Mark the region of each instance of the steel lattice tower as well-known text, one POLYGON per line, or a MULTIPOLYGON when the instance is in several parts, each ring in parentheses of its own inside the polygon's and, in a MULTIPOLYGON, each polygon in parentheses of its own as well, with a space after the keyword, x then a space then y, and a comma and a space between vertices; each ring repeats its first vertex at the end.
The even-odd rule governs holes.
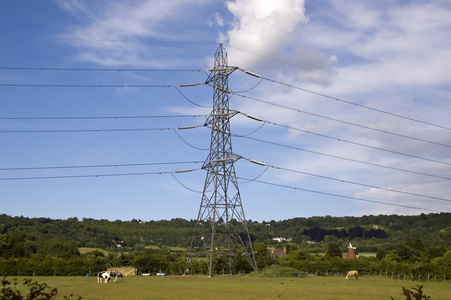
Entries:
POLYGON ((206 82, 213 85, 213 109, 206 121, 205 125, 211 128, 211 136, 210 153, 203 165, 207 173, 201 203, 195 227, 185 270, 185 274, 190 270, 193 260, 201 255, 206 255, 209 278, 211 277, 217 262, 221 260, 223 264, 227 266, 229 273, 233 274, 233 261, 239 256, 245 256, 253 269, 258 275, 258 271, 238 186, 234 165, 234 162, 241 157, 232 152, 232 146, 230 126, 230 120, 237 112, 229 111, 229 100, 228 77, 237 68, 228 66, 227 54, 222 44, 220 44, 215 54, 214 61, 214 66, 206 82))

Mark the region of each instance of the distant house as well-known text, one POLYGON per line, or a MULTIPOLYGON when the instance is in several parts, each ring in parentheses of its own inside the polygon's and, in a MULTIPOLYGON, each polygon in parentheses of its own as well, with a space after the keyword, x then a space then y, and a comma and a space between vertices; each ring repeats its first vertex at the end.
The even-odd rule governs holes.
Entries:
POLYGON ((273 245, 271 248, 271 257, 276 258, 284 257, 288 256, 286 252, 286 246, 283 246, 283 248, 275 248, 273 245))
POLYGON ((279 242, 279 243, 287 241, 285 242, 291 242, 292 240, 292 238, 276 237, 271 239, 279 242))

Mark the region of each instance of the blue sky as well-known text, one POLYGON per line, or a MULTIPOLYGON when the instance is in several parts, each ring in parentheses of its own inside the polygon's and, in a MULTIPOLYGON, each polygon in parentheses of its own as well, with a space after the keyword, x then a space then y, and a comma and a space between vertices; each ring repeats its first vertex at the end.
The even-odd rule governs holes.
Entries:
POLYGON ((261 74, 263 80, 236 70, 230 77, 230 108, 242 112, 231 120, 234 153, 245 158, 267 163, 267 167, 241 159, 235 163, 246 218, 260 221, 315 216, 357 216, 373 214, 416 214, 434 212, 451 212, 449 190, 451 175, 451 135, 449 70, 451 66, 451 6, 448 1, 266 1, 256 0, 210 1, 203 0, 141 1, 19 1, 0 1, 0 168, 1 214, 32 217, 160 220, 175 218, 196 219, 206 173, 201 167, 208 154, 210 131, 205 127, 173 131, 177 127, 203 125, 212 105, 212 87, 204 85, 175 88, 180 84, 205 83, 218 42, 224 43, 230 65, 261 74), (244 114, 261 117, 264 123, 248 118, 244 114))

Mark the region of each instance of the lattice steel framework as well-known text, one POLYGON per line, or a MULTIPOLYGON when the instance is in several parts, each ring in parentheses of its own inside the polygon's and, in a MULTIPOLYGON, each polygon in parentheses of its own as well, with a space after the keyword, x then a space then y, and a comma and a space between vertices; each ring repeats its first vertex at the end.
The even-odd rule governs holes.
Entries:
POLYGON ((237 68, 228 66, 227 54, 222 44, 220 44, 215 54, 214 61, 214 67, 205 83, 213 85, 213 109, 206 121, 205 125, 211 128, 211 136, 210 153, 203 165, 207 173, 201 203, 195 227, 185 270, 185 275, 190 269, 193 262, 202 255, 206 255, 208 274, 211 278, 217 263, 221 262, 221 268, 227 268, 229 273, 233 275, 235 259, 244 256, 258 275, 257 267, 239 190, 234 166, 234 162, 241 157, 232 152, 232 145, 230 127, 230 119, 237 113, 229 110, 229 95, 228 76, 237 68))

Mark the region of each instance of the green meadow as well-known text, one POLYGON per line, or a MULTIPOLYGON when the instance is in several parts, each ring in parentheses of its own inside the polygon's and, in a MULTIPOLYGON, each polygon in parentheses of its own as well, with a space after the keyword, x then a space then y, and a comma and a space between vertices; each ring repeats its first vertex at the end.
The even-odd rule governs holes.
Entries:
MULTIPOLYGON (((56 299, 63 299, 71 294, 75 295, 68 299, 76 299, 80 296, 87 300, 106 299, 198 299, 333 299, 390 299, 390 295, 395 299, 406 299, 401 295, 402 287, 411 288, 421 284, 425 295, 430 296, 432 300, 450 299, 451 291, 451 284, 438 281, 424 282, 400 281, 377 276, 373 277, 364 277, 357 280, 346 280, 342 277, 322 277, 318 276, 305 278, 289 277, 278 277, 274 278, 264 277, 234 276, 224 275, 211 277, 192 275, 194 276, 167 276, 163 277, 153 276, 146 277, 140 276, 126 277, 123 282, 115 283, 97 283, 96 277, 33 277, 32 280, 41 283, 45 282, 50 287, 55 287, 59 290, 56 299)), ((18 277, 21 290, 22 278, 18 277)))

